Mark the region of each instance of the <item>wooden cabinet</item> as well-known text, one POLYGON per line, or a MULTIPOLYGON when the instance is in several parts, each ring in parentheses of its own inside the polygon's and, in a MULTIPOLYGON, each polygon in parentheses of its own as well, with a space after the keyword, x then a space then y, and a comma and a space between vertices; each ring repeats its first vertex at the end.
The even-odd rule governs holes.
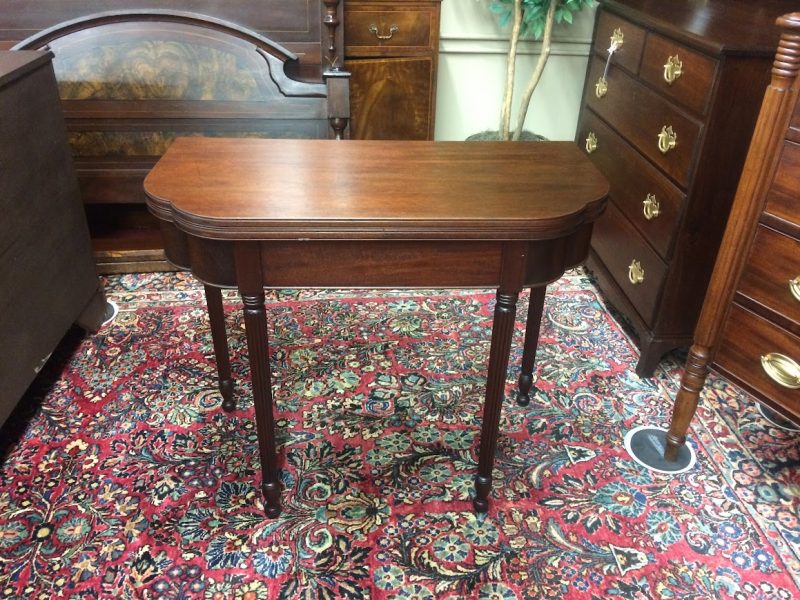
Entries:
MULTIPOLYGON (((766 206, 751 222, 755 222, 750 248, 733 301, 733 307, 725 322, 715 361, 718 370, 776 408, 800 421, 800 200, 797 193, 800 188, 800 106, 795 106, 793 118, 783 140, 768 157, 778 157, 777 171, 761 200, 766 206)), ((745 252, 746 245, 738 251, 745 252)))
POLYGON ((604 0, 598 11, 576 140, 611 182, 611 203, 606 213, 596 225, 588 264, 602 290, 636 332, 642 353, 635 372, 649 377, 665 351, 690 344, 755 123, 779 35, 774 19, 791 9, 794 2, 775 0, 761 2, 756 10, 750 2, 711 0, 701 3, 684 0, 658 4, 648 0, 604 0), (609 60, 612 39, 621 43, 609 60))
POLYGON ((345 0, 344 11, 345 66, 351 73, 351 136, 356 139, 399 139, 420 140, 433 139, 439 36, 440 0, 414 1, 390 0, 345 0))
POLYGON ((0 52, 0 215, 0 340, 0 425, 4 421, 49 355, 74 322, 90 329, 97 329, 104 319, 106 304, 92 258, 88 231, 79 195, 51 62, 51 54, 46 52, 0 52))
POLYGON ((779 23, 783 30, 773 66, 771 81, 765 95, 740 182, 686 363, 666 440, 665 458, 674 460, 683 444, 711 363, 724 375, 754 394, 758 400, 787 417, 800 423, 800 198, 800 102, 800 12, 781 17, 779 23))

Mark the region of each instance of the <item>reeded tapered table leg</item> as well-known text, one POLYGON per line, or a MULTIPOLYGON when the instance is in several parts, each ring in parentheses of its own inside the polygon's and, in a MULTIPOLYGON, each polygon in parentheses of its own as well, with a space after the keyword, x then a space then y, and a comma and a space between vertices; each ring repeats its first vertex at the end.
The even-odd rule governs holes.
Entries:
POLYGON ((231 373, 230 358, 226 331, 221 289, 213 286, 205 285, 205 293, 210 323, 215 356, 218 373, 218 386, 223 398, 222 406, 223 410, 230 412, 236 409, 236 401, 233 395, 234 389, 234 384, 231 373))
POLYGON ((475 481, 476 496, 473 501, 476 512, 486 512, 488 508, 488 497, 491 491, 493 467, 508 364, 514 325, 518 293, 505 293, 498 291, 494 314, 488 372, 480 443, 478 472, 475 481))
POLYGON ((271 384, 268 344, 267 323, 265 308, 265 296, 263 292, 252 294, 242 294, 248 351, 252 382, 262 475, 262 491, 265 502, 265 511, 268 517, 277 517, 280 513, 280 486, 278 475, 271 384))
POLYGON ((531 287, 526 324, 526 329, 522 362, 518 384, 517 405, 526 406, 530 403, 530 394, 533 388, 533 372, 540 333, 546 290, 546 286, 531 287))

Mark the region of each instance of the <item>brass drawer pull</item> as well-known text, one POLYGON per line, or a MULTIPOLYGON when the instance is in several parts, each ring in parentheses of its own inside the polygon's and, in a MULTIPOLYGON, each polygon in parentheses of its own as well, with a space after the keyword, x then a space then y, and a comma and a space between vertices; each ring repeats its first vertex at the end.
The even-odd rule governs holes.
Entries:
POLYGON ((598 146, 598 141, 595 133, 590 131, 585 141, 585 148, 587 153, 590 154, 596 151, 598 146))
POLYGON ((610 46, 607 51, 608 55, 603 74, 598 80, 595 86, 595 93, 597 98, 603 98, 606 94, 608 90, 608 86, 607 77, 612 57, 623 45, 623 34, 620 28, 614 29, 614 31, 610 39, 610 46))
POLYGON ((664 66, 664 71, 663 76, 665 81, 670 85, 682 75, 682 62, 676 53, 676 55, 668 57, 667 61, 664 66))
POLYGON ((644 281, 645 275, 644 269, 642 268, 641 264, 638 260, 634 259, 629 266, 628 278, 632 285, 636 285, 640 284, 644 281))
POLYGON ((800 275, 789 281, 789 288, 791 293, 796 300, 800 301, 800 275))
POLYGON ((377 39, 382 40, 388 40, 392 38, 394 34, 399 30, 398 26, 394 24, 390 26, 388 34, 383 34, 379 33, 379 29, 375 24, 371 24, 368 28, 369 32, 373 33, 377 39))
POLYGON ((673 130, 672 126, 663 126, 661 131, 658 135, 658 147, 662 154, 665 154, 676 147, 677 143, 677 135, 673 130))
POLYGON ((778 353, 769 353, 761 357, 761 363, 764 370, 769 377, 781 386, 791 389, 800 389, 800 366, 797 362, 786 356, 778 353))
POLYGON ((603 98, 607 94, 608 88, 608 84, 606 78, 602 75, 598 80, 595 85, 595 93, 597 98, 603 98))
POLYGON ((624 41, 624 36, 623 32, 620 28, 616 28, 610 37, 610 47, 609 52, 613 52, 619 49, 623 45, 624 41))
POLYGON ((660 204, 656 198, 654 194, 648 193, 645 200, 643 202, 643 212, 645 219, 650 220, 657 218, 660 214, 660 204))

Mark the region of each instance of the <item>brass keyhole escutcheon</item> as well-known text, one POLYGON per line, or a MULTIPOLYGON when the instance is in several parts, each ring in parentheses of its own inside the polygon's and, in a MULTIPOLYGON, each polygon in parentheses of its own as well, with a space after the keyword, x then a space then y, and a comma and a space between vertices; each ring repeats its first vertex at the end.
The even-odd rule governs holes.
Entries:
POLYGON ((629 270, 628 275, 629 280, 633 285, 637 285, 643 282, 645 277, 645 273, 643 268, 638 260, 634 259, 629 266, 629 270))
POLYGON ((664 72, 663 76, 665 81, 670 85, 682 75, 682 63, 677 54, 673 56, 669 56, 664 66, 664 72))
POLYGON ((648 220, 652 220, 656 218, 660 215, 660 204, 656 198, 655 194, 648 193, 645 200, 643 202, 643 211, 644 217, 648 220))
POLYGON ((665 154, 676 147, 677 143, 677 135, 673 130, 672 126, 663 126, 661 131, 658 135, 658 147, 661 153, 665 154))
POLYGON ((598 146, 598 141, 595 133, 590 131, 585 141, 585 148, 587 153, 590 154, 596 151, 598 146))

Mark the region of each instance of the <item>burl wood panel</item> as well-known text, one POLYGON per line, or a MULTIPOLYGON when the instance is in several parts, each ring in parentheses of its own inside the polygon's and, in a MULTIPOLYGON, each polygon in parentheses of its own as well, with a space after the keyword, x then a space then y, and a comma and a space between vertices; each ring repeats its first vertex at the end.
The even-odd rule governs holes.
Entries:
POLYGON ((432 128, 433 111, 432 98, 434 85, 434 61, 430 58, 394 58, 378 60, 363 59, 348 60, 347 67, 351 73, 351 100, 353 105, 350 124, 352 137, 356 139, 419 140, 429 139, 432 128))

